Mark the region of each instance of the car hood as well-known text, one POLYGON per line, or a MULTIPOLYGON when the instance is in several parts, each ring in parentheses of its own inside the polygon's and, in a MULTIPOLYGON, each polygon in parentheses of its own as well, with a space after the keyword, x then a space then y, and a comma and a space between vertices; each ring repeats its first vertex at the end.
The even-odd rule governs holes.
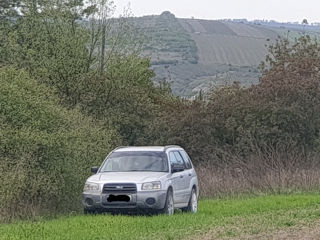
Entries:
POLYGON ((160 180, 159 179, 159 178, 164 176, 168 174, 169 173, 163 172, 110 172, 106 173, 99 173, 89 177, 87 181, 91 182, 95 182, 106 183, 106 182, 111 183, 141 183, 160 180))

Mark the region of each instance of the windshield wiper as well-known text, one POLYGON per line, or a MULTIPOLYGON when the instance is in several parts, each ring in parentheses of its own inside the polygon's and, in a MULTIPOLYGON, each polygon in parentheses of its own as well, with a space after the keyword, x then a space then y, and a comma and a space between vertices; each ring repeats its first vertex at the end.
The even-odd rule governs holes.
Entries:
POLYGON ((139 170, 133 169, 135 170, 130 170, 127 172, 137 172, 142 171, 140 172, 150 171, 148 170, 139 170))

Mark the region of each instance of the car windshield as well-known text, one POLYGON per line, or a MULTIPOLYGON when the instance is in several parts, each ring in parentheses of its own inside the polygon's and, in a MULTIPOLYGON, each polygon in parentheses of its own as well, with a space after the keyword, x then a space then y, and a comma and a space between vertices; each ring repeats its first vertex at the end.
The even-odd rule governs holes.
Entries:
POLYGON ((138 151, 129 151, 125 152, 115 152, 110 155, 104 163, 102 167, 100 172, 128 172, 136 171, 159 172, 168 172, 168 165, 166 155, 164 152, 139 151, 138 151))

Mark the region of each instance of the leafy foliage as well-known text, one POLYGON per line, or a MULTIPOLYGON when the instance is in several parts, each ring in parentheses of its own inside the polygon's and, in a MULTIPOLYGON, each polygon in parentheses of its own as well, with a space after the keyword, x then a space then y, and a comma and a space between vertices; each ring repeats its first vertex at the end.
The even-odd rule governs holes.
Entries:
POLYGON ((15 217, 48 211, 57 211, 77 209, 80 204, 80 194, 84 182, 89 173, 88 166, 99 164, 119 139, 114 131, 103 129, 99 123, 83 115, 77 110, 68 110, 59 106, 59 100, 48 87, 39 84, 28 75, 25 71, 12 68, 0 68, 0 177, 2 183, 0 189, 0 198, 3 203, 0 208, 1 215, 15 217))
POLYGON ((111 122, 114 128, 117 129, 123 138, 123 144, 128 145, 132 145, 136 144, 139 138, 143 137, 146 123, 152 119, 152 114, 154 106, 154 97, 157 91, 152 82, 153 72, 149 69, 150 65, 148 60, 139 58, 138 56, 132 55, 133 56, 120 57, 116 58, 108 66, 108 71, 105 76, 91 76, 89 85, 84 86, 80 102, 84 112, 98 119, 104 120, 105 124, 109 124, 111 122))
POLYGON ((76 23, 78 16, 74 9, 64 5, 58 5, 58 8, 54 5, 45 5, 38 10, 30 6, 24 10, 25 15, 17 19, 16 23, 12 26, 8 34, 6 47, 7 51, 6 58, 2 62, 21 68, 25 68, 33 77, 41 82, 57 88, 59 94, 69 101, 74 103, 76 96, 73 95, 78 82, 83 74, 87 73, 91 63, 88 58, 88 51, 85 44, 88 40, 88 33, 76 23))

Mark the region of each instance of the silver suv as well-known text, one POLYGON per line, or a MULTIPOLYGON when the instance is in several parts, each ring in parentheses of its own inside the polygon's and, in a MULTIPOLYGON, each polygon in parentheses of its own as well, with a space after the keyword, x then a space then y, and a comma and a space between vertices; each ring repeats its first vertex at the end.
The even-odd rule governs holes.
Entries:
POLYGON ((166 146, 164 147, 120 147, 114 150, 109 154, 100 167, 94 167, 90 170, 95 174, 88 178, 85 184, 83 192, 83 203, 85 213, 104 212, 119 212, 130 213, 139 210, 154 211, 164 213, 170 215, 174 213, 174 210, 179 208, 187 212, 197 213, 198 203, 199 189, 197 176, 190 159, 184 149, 178 146, 166 146))

